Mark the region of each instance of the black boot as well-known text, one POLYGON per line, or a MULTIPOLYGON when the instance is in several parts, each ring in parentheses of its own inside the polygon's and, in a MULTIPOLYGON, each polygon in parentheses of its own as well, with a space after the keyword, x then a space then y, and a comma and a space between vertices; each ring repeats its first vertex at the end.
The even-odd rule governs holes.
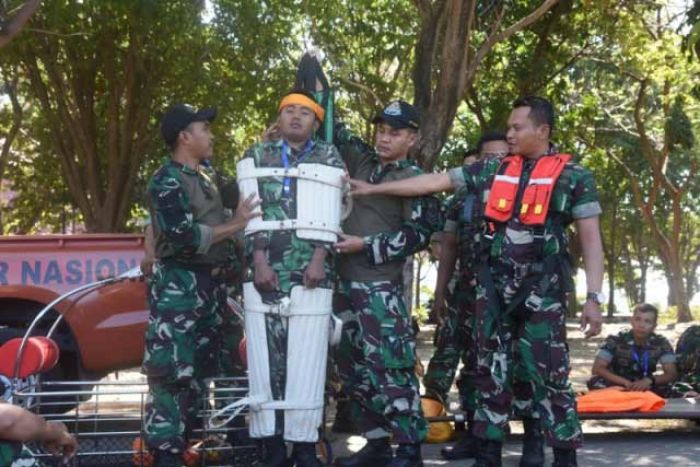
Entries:
POLYGON ((398 446, 395 457, 389 465, 389 467, 423 467, 423 463, 421 453, 421 447, 420 443, 410 444, 403 444, 403 443, 398 446))
POLYGON ((554 461, 551 467, 577 467, 576 449, 570 448, 557 448, 553 448, 554 457, 554 461))
POLYGON ((292 457, 295 467, 322 467, 323 463, 317 458, 316 451, 316 444, 309 442, 295 442, 293 445, 292 457))
POLYGON ((161 450, 155 450, 154 453, 154 458, 153 467, 182 467, 184 464, 180 453, 173 453, 169 451, 161 450))
POLYGON ((502 463, 501 459, 502 455, 502 443, 497 441, 485 440, 478 439, 478 446, 476 460, 472 467, 501 467, 502 463))
POLYGON ((528 418, 523 418, 523 423, 524 431, 522 455, 520 461, 519 467, 544 467, 545 460, 544 447, 544 437, 542 433, 540 419, 528 418))
POLYGON ((442 457, 447 460, 458 460, 476 457, 478 444, 478 440, 469 433, 450 446, 443 447, 440 452, 442 457))
POLYGON ((370 439, 367 443, 361 450, 350 456, 336 459, 335 465, 341 467, 383 467, 388 465, 392 460, 392 449, 388 438, 379 438, 377 439, 370 439))
MULTIPOLYGON (((466 411, 467 416, 466 425, 466 434, 453 445, 444 447, 441 450, 441 456, 447 460, 458 460, 472 458, 476 457, 477 449, 479 441, 473 436, 473 421, 474 411, 466 411)), ((464 400, 462 405, 465 405, 464 400)))
POLYGON ((263 464, 267 467, 287 467, 289 464, 287 457, 287 451, 285 442, 281 436, 265 437, 262 442, 264 450, 263 455, 263 464))
POLYGON ((338 399, 336 406, 336 414, 334 422, 331 429, 334 433, 345 433, 354 434, 358 432, 354 422, 351 416, 351 400, 347 398, 338 399))

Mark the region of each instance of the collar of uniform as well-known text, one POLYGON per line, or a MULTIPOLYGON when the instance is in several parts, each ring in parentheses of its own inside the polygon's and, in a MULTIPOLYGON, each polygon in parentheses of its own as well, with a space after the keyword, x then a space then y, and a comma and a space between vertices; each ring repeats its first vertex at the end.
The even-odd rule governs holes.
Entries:
POLYGON ((187 174, 190 175, 198 175, 200 171, 190 168, 190 167, 183 164, 172 159, 169 159, 168 163, 182 172, 187 174))
MULTIPOLYGON (((273 142, 274 146, 281 149, 283 145, 285 140, 281 138, 273 142)), ((288 143, 287 143, 289 147, 290 150, 299 152, 296 150, 288 143)), ((313 137, 311 140, 307 140, 304 144, 305 147, 307 145, 309 141, 313 141, 313 137)), ((314 148, 315 148, 316 144, 313 144, 314 148)))
MULTIPOLYGON (((403 159, 396 161, 390 162, 380 167, 383 168, 391 168, 402 169, 417 166, 417 164, 411 159, 403 159)), ((381 166, 381 161, 378 154, 375 151, 374 158, 377 164, 381 166)))
MULTIPOLYGON (((630 346, 635 345, 636 345, 636 343, 634 339, 634 335, 632 329, 628 329, 630 330, 626 331, 625 338, 626 343, 630 346)), ((655 335, 655 333, 651 333, 648 337, 646 341, 644 347, 648 347, 652 341, 655 335)))

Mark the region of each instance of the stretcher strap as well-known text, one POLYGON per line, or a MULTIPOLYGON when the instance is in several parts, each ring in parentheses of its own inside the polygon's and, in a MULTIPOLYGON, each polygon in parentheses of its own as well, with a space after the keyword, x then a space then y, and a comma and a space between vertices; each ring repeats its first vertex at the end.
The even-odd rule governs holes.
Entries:
POLYGON ((249 169, 239 174, 238 179, 240 181, 251 179, 270 177, 277 177, 296 178, 324 184, 341 189, 345 186, 345 182, 343 181, 342 177, 337 174, 325 174, 320 172, 316 172, 307 168, 302 167, 288 168, 257 168, 249 169))
POLYGON ((259 221, 255 222, 254 228, 246 229, 245 235, 248 235, 262 231, 279 230, 293 230, 297 229, 306 230, 312 230, 338 234, 342 232, 341 230, 336 227, 327 225, 325 222, 306 220, 288 219, 286 220, 277 220, 259 221))
POLYGON ((324 399, 308 401, 269 400, 262 396, 257 396, 252 395, 238 400, 213 413, 209 419, 209 424, 211 428, 217 429, 225 426, 239 415, 247 406, 252 411, 257 412, 263 410, 287 410, 291 409, 298 410, 317 410, 323 408, 324 403, 324 399), (224 419, 220 419, 228 413, 231 413, 224 419))

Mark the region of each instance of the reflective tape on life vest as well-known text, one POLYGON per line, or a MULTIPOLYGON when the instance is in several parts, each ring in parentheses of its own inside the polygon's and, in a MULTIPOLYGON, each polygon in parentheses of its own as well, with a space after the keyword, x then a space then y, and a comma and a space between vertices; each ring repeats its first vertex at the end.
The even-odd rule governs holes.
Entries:
MULTIPOLYGON (((546 219, 552 194, 557 181, 566 164, 572 157, 568 154, 553 154, 540 157, 536 162, 522 196, 519 213, 519 218, 524 225, 543 225, 546 219)), ((485 214, 488 218, 500 222, 505 222, 511 219, 516 201, 522 172, 524 158, 519 155, 504 157, 493 181, 486 204, 485 214)))

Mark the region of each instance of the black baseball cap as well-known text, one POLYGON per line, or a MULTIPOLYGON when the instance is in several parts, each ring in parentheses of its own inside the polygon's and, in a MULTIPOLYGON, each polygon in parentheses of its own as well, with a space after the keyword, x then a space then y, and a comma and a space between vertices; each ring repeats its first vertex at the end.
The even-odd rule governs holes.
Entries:
POLYGON ((213 121, 218 113, 216 107, 205 108, 198 110, 186 104, 178 103, 169 108, 161 120, 161 133, 166 144, 171 145, 177 140, 178 134, 193 122, 202 121, 213 121))
POLYGON ((420 124, 420 118, 419 113, 416 107, 402 100, 398 100, 392 102, 384 108, 382 112, 375 117, 372 121, 373 124, 384 122, 396 129, 401 129, 405 128, 418 129, 420 124))

